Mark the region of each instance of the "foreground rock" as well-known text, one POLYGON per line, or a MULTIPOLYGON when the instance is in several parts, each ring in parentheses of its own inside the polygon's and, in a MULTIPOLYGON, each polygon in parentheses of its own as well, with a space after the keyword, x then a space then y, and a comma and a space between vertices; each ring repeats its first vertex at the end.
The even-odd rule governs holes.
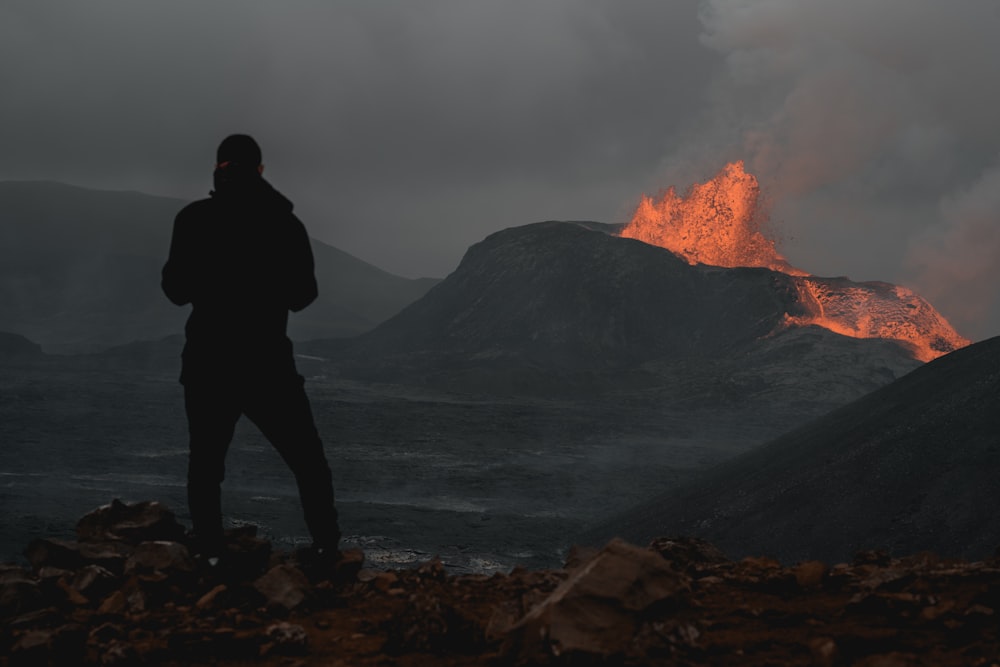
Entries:
POLYGON ((765 557, 730 561, 704 540, 660 539, 646 549, 615 540, 602 549, 573 551, 564 569, 533 572, 517 568, 508 574, 451 576, 437 559, 406 571, 361 570, 362 554, 353 551, 323 574, 297 554, 274 553, 248 530, 229 533, 231 567, 221 571, 192 559, 182 542, 147 538, 163 534, 138 532, 125 541, 65 542, 35 559, 31 568, 0 566, 0 665, 111 665, 150 664, 419 666, 530 665, 994 665, 1000 652, 1000 560, 972 563, 942 560, 928 554, 895 560, 880 552, 861 552, 849 563, 806 562, 787 567, 765 557), (86 561, 96 554, 82 546, 117 544, 120 569, 86 561), (65 554, 79 560, 68 569, 65 554))

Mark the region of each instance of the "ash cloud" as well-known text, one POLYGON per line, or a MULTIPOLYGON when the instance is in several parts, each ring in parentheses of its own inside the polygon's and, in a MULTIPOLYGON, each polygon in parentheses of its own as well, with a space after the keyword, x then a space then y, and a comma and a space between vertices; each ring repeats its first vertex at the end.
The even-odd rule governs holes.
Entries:
MULTIPOLYGON (((195 198, 209 190, 213 150, 222 136, 235 131, 254 133, 264 148, 267 176, 293 199, 313 235, 392 272, 409 277, 449 274, 467 247, 498 229, 545 219, 626 220, 641 194, 706 180, 730 160, 744 159, 769 196, 783 251, 794 264, 818 274, 902 283, 930 296, 966 337, 1000 334, 1000 308, 987 297, 969 299, 960 271, 967 262, 962 239, 966 207, 948 204, 968 198, 995 167, 1000 150, 1000 88, 994 85, 1000 5, 993 0, 841 0, 638 0, 622 3, 575 0, 484 2, 464 0, 275 3, 256 0, 154 3, 9 0, 0 4, 0 60, 16 65, 0 68, 0 180, 61 180, 75 185, 195 198)), ((997 283, 999 269, 982 264, 982 280, 997 283)))
POLYGON ((674 175, 691 165, 692 156, 705 161, 704 146, 717 161, 744 156, 769 196, 785 250, 792 262, 818 274, 847 274, 856 279, 901 282, 926 295, 967 336, 979 338, 1000 333, 1000 308, 994 287, 1000 280, 997 236, 988 231, 998 222, 997 198, 992 195, 1000 137, 996 129, 1000 90, 991 84, 1000 53, 994 34, 1000 22, 1000 4, 976 0, 945 4, 927 0, 850 0, 834 3, 817 0, 708 0, 701 5, 702 43, 725 58, 725 71, 714 83, 711 107, 692 142, 665 162, 662 171, 674 175))

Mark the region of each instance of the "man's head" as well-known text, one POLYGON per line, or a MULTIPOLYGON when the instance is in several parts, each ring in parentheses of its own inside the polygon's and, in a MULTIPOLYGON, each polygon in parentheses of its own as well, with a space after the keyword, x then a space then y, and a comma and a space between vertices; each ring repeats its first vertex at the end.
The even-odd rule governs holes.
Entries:
POLYGON ((217 169, 245 171, 254 170, 261 173, 263 168, 261 150, 256 141, 248 135, 242 134, 234 134, 227 137, 222 141, 217 150, 217 169))

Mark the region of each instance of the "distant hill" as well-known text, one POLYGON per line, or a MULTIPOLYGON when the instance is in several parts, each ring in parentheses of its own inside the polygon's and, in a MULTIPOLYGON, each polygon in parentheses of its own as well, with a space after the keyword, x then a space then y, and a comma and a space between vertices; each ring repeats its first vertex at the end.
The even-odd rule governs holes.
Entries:
POLYGON ((613 235, 616 227, 595 223, 545 222, 504 230, 471 247, 454 273, 400 313, 340 349, 326 350, 321 343, 309 349, 336 360, 342 373, 351 377, 422 383, 447 389, 551 393, 641 391, 645 399, 710 407, 721 402, 795 402, 821 412, 874 389, 919 366, 911 351, 891 341, 848 338, 817 327, 783 328, 787 316, 800 314, 805 307, 791 276, 761 268, 729 269, 688 264, 665 249, 613 235))
POLYGON ((897 554, 931 550, 945 556, 979 559, 991 556, 1000 545, 1000 526, 993 511, 1000 503, 1000 488, 996 476, 1000 461, 1000 343, 1000 336, 961 349, 927 364, 886 387, 714 469, 693 484, 668 491, 643 506, 612 519, 584 537, 595 544, 614 534, 642 542, 657 536, 692 535, 715 541, 731 557, 768 554, 790 562, 805 559, 845 560, 858 550, 883 548, 897 554))
MULTIPOLYGON (((171 305, 159 290, 160 270, 167 254, 173 218, 186 202, 137 193, 98 191, 45 182, 0 182, 0 330, 24 335, 51 351, 92 351, 137 340, 156 340, 181 331, 189 310, 171 305)), ((389 274, 346 253, 312 239, 321 296, 316 303, 291 319, 290 334, 295 339, 352 336, 371 328, 423 294, 436 280, 410 280, 389 274)))

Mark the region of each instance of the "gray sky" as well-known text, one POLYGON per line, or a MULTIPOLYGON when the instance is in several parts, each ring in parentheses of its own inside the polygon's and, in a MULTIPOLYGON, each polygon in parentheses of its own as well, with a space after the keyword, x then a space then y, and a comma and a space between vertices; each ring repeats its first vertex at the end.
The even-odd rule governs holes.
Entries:
POLYGON ((766 190, 783 250, 792 263, 814 273, 899 283, 915 288, 974 340, 1000 334, 1000 89, 998 85, 1000 2, 993 0, 494 0, 252 1, 4 0, 0 11, 0 179, 45 179, 110 189, 129 189, 193 199, 207 194, 216 144, 229 132, 249 132, 262 143, 267 178, 294 200, 311 234, 389 271, 410 277, 447 275, 469 245, 498 229, 545 219, 626 220, 641 194, 706 179, 732 159, 745 159, 766 190))

